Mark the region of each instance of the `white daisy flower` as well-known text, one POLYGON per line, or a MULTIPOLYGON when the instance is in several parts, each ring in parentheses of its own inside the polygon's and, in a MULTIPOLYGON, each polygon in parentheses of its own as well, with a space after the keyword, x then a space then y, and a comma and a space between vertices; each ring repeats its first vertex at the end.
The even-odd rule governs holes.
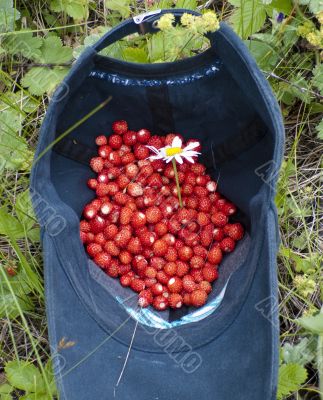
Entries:
POLYGON ((186 147, 182 148, 182 141, 179 136, 175 136, 172 142, 172 144, 159 149, 158 149, 153 146, 145 146, 156 154, 149 157, 150 160, 162 159, 168 163, 174 159, 180 164, 184 163, 183 162, 183 158, 190 162, 190 163, 194 163, 194 159, 192 159, 202 153, 192 150, 201 144, 198 142, 193 142, 189 143, 186 147))

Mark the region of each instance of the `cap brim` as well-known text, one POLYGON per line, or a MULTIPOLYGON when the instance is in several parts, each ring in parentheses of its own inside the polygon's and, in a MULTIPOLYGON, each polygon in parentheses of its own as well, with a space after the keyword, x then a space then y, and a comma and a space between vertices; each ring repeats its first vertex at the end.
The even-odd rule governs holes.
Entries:
MULTIPOLYGON (((57 383, 60 391, 61 399, 81 399, 118 398, 124 400, 149 400, 154 399, 167 400, 180 397, 184 399, 209 398, 220 400, 245 399, 252 400, 271 400, 276 398, 276 390, 278 355, 278 340, 277 311, 275 307, 277 286, 274 256, 277 246, 274 240, 274 215, 270 211, 265 228, 265 238, 252 282, 246 297, 241 299, 242 307, 237 304, 238 313, 222 333, 207 343, 196 348, 190 345, 188 334, 184 340, 188 346, 188 351, 183 353, 172 353, 172 345, 162 336, 167 330, 156 330, 154 341, 161 348, 159 353, 136 349, 136 342, 143 333, 134 329, 127 331, 128 339, 124 339, 128 344, 120 342, 117 337, 131 317, 126 317, 114 331, 107 332, 93 319, 70 282, 58 257, 54 245, 50 239, 45 241, 46 285, 47 311, 49 322, 49 331, 57 383)), ((241 267, 228 284, 226 305, 236 284, 244 278, 245 271, 241 267)), ((214 313, 224 313, 220 306, 214 313)), ((208 319, 212 320, 212 314, 208 319)))

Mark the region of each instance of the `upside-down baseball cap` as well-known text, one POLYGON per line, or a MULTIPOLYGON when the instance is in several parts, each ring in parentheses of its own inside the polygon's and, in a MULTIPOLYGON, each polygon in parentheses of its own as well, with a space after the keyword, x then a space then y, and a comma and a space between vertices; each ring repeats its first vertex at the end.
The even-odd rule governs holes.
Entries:
POLYGON ((172 12, 178 21, 182 13, 192 11, 171 9, 125 21, 107 33, 93 46, 85 50, 51 100, 41 131, 35 160, 32 171, 31 196, 42 231, 47 312, 51 350, 60 399, 75 400, 89 399, 156 400, 184 399, 247 400, 275 400, 276 394, 278 359, 278 328, 276 254, 279 241, 274 197, 278 170, 282 161, 284 133, 280 111, 269 86, 243 43, 226 24, 222 23, 220 29, 209 36, 210 48, 199 55, 173 63, 135 64, 102 56, 99 51, 131 33, 157 32, 155 21, 164 13, 172 12), (149 308, 139 310, 132 292, 95 265, 86 253, 80 239, 79 224, 84 205, 93 198, 93 192, 84 184, 93 174, 88 161, 96 153, 95 136, 108 130, 114 120, 126 119, 133 130, 146 127, 156 134, 179 132, 187 139, 195 138, 201 141, 203 150, 200 160, 208 167, 208 173, 218 181, 220 192, 237 205, 246 233, 233 252, 226 256, 219 270, 219 277, 205 305, 199 309, 187 307, 177 310, 158 312, 149 308))

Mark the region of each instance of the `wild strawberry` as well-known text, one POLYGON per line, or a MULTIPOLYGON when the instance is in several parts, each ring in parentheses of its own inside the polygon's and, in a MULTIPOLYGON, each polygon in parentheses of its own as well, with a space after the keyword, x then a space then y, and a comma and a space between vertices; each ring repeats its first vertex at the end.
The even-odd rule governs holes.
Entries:
POLYGON ((151 290, 153 294, 153 295, 157 296, 162 294, 163 292, 163 287, 161 283, 156 283, 151 286, 151 290))
POLYGON ((120 148, 122 144, 122 139, 119 135, 115 134, 109 137, 108 142, 109 146, 113 149, 116 150, 120 149, 120 148))
POLYGON ((120 166, 121 164, 121 157, 119 153, 117 152, 119 151, 112 151, 109 156, 108 158, 112 165, 115 166, 120 166))
POLYGON ((107 183, 109 182, 109 178, 107 174, 102 171, 98 176, 97 179, 97 183, 107 183))
POLYGON ((104 183, 98 183, 96 190, 96 195, 99 197, 103 197, 108 195, 109 193, 109 188, 108 184, 104 183))
POLYGON ((181 138, 183 137, 174 133, 170 133, 166 135, 165 140, 165 145, 171 145, 173 141, 173 140, 176 136, 180 136, 181 138))
POLYGON ((120 175, 116 180, 116 182, 121 190, 126 188, 129 183, 130 183, 130 179, 125 175, 120 175))
POLYGON ((132 180, 138 176, 139 170, 138 166, 136 164, 132 163, 127 165, 126 165, 125 169, 125 173, 127 177, 131 180, 132 180))
POLYGON ((151 164, 154 170, 154 171, 161 172, 164 170, 165 166, 163 161, 159 159, 157 160, 155 160, 151 161, 151 164))
POLYGON ((161 188, 163 185, 162 179, 159 173, 154 173, 148 177, 147 180, 147 185, 151 187, 157 188, 161 188))
POLYGON ((235 223, 233 224, 227 224, 224 228, 224 233, 231 238, 236 241, 241 240, 244 234, 244 230, 241 224, 239 223, 235 223))
POLYGON ((130 222, 132 218, 133 211, 129 208, 126 206, 122 208, 120 214, 120 224, 123 225, 128 225, 130 222))
POLYGON ((108 268, 109 265, 111 261, 111 255, 105 252, 101 252, 97 254, 96 254, 94 258, 94 262, 102 268, 104 269, 108 268))
POLYGON ((123 228, 115 235, 114 240, 114 241, 118 247, 123 248, 125 248, 130 240, 132 235, 132 233, 127 229, 123 228))
POLYGON ((105 246, 104 245, 106 241, 105 237, 103 233, 104 232, 101 232, 99 233, 94 236, 94 240, 92 240, 96 243, 100 244, 101 246, 105 246))
POLYGON ((194 188, 196 184, 196 175, 192 172, 188 172, 187 174, 186 172, 185 183, 192 185, 194 188))
POLYGON ((91 258, 92 258, 96 257, 94 256, 102 252, 102 246, 96 243, 89 243, 86 248, 87 252, 91 258))
POLYGON ((202 268, 204 265, 204 261, 203 257, 196 255, 191 258, 190 263, 191 268, 198 269, 202 268))
POLYGON ((160 296, 160 295, 155 297, 152 304, 155 309, 159 311, 164 311, 168 306, 168 301, 164 296, 160 296))
POLYGON ((237 209, 235 205, 229 202, 227 202, 223 207, 222 212, 228 216, 230 216, 236 213, 237 209))
POLYGON ((143 160, 149 157, 149 152, 148 148, 141 144, 135 144, 134 147, 134 154, 137 160, 143 160))
POLYGON ((145 289, 145 284, 144 280, 137 278, 135 278, 131 281, 130 286, 133 291, 140 293, 138 292, 140 292, 145 289))
POLYGON ((174 235, 169 233, 166 233, 162 238, 168 246, 173 246, 175 244, 175 240, 176 240, 174 235))
POLYGON ((176 274, 178 277, 182 277, 188 273, 189 271, 189 266, 186 262, 179 260, 175 262, 177 266, 176 274))
POLYGON ((199 283, 204 280, 203 276, 202 271, 201 269, 191 269, 190 274, 196 283, 199 283))
POLYGON ((207 182, 206 187, 207 190, 212 193, 216 191, 217 187, 217 183, 216 182, 211 180, 212 181, 207 182))
POLYGON ((142 210, 143 210, 145 205, 144 204, 144 198, 143 196, 139 196, 135 198, 135 204, 137 209, 142 210))
POLYGON ((146 278, 144 279, 145 285, 148 288, 150 288, 158 281, 154 278, 146 278))
POLYGON ((191 275, 185 275, 182 279, 183 288, 186 292, 190 293, 196 289, 196 283, 191 275))
POLYGON ((145 247, 142 252, 143 256, 147 259, 150 259, 154 254, 151 248, 147 247, 145 247))
POLYGON ((164 174, 167 178, 172 179, 174 178, 175 174, 173 167, 171 164, 169 164, 165 167, 164 174))
POLYGON ((196 177, 196 181, 197 185, 201 186, 205 186, 207 184, 208 180, 208 176, 206 175, 199 175, 196 177))
POLYGON ((121 285, 125 287, 129 287, 131 283, 134 278, 133 274, 129 273, 128 273, 124 275, 123 274, 120 278, 120 281, 121 285))
POLYGON ((127 249, 130 253, 135 254, 140 254, 141 250, 142 252, 142 247, 139 238, 131 238, 127 246, 127 249))
POLYGON ((156 256, 163 256, 166 254, 168 247, 164 240, 159 239, 158 240, 157 239, 153 245, 153 251, 156 256))
POLYGON ((203 165, 199 163, 194 163, 190 165, 190 170, 197 175, 203 175, 205 173, 206 167, 203 165))
POLYGON ((204 246, 200 245, 195 245, 197 246, 194 246, 193 250, 195 255, 200 256, 204 259, 206 259, 207 254, 207 250, 204 246))
POLYGON ((135 197, 142 196, 143 194, 143 189, 141 185, 137 183, 131 181, 127 187, 127 191, 131 196, 135 197))
POLYGON ((150 137, 147 144, 150 146, 152 146, 158 149, 162 147, 163 147, 163 142, 160 136, 156 135, 154 135, 150 137))
POLYGON ((142 245, 145 247, 145 246, 150 247, 155 243, 157 237, 156 233, 147 231, 147 232, 141 234, 139 237, 140 240, 142 245))
POLYGON ((194 291, 191 294, 191 302, 192 306, 196 307, 200 307, 204 305, 206 303, 207 299, 207 295, 205 291, 199 289, 194 291))
POLYGON ((158 271, 158 270, 162 270, 166 262, 162 257, 153 256, 150 260, 150 265, 158 271))
POLYGON ((167 275, 165 271, 161 270, 159 271, 157 271, 156 278, 158 281, 159 282, 164 285, 168 285, 167 284, 169 280, 169 275, 167 275))
POLYGON ((182 223, 183 224, 187 224, 191 219, 191 217, 190 210, 189 210, 185 208, 180 208, 177 213, 177 217, 178 221, 182 223))
POLYGON ((83 244, 89 243, 88 234, 87 232, 80 231, 80 239, 83 244))
POLYGON ((183 293, 182 298, 183 296, 183 304, 187 306, 190 306, 191 304, 191 298, 190 293, 183 293))
POLYGON ((170 278, 167 285, 168 288, 171 293, 180 293, 183 287, 182 279, 176 276, 175 275, 174 277, 170 278))
POLYGON ((115 182, 110 182, 107 184, 109 195, 114 196, 117 192, 118 194, 119 188, 119 187, 117 183, 115 182))
POLYGON ((135 161, 135 157, 133 153, 130 152, 121 156, 121 162, 123 165, 127 165, 134 162, 135 161))
POLYGON ((165 234, 166 234, 168 230, 167 223, 168 222, 164 221, 165 220, 159 222, 154 226, 154 230, 159 237, 161 237, 165 234))
POLYGON ((201 198, 202 196, 203 198, 206 197, 208 194, 208 192, 206 188, 201 186, 195 186, 194 188, 194 192, 197 196, 201 198))
POLYGON ((208 294, 212 291, 212 287, 210 283, 207 281, 202 281, 198 284, 198 288, 201 290, 202 290, 208 294))
POLYGON ((119 135, 122 135, 126 133, 128 129, 128 125, 126 121, 122 120, 117 121, 113 122, 112 127, 113 132, 119 135))
POLYGON ((197 215, 197 222, 199 226, 205 226, 209 224, 210 222, 210 218, 208 214, 204 212, 199 212, 197 215))
POLYGON ((176 261, 178 256, 177 253, 177 249, 176 251, 175 247, 169 246, 171 247, 168 247, 166 254, 165 253, 164 257, 167 261, 172 262, 176 261))
POLYGON ((97 146, 107 145, 105 144, 107 144, 107 140, 106 136, 102 135, 101 135, 97 137, 96 136, 95 142, 97 146))
POLYGON ((197 223, 199 222, 192 221, 188 223, 187 222, 186 229, 189 230, 191 232, 197 232, 201 230, 201 228, 199 224, 197 223))
POLYGON ((150 138, 151 136, 150 131, 146 129, 140 129, 137 133, 137 141, 143 144, 146 144, 150 138))
POLYGON ((185 196, 189 196, 193 194, 194 189, 193 185, 189 184, 190 183, 187 183, 183 184, 181 188, 182 192, 182 195, 185 196))
POLYGON ((171 293, 168 299, 169 306, 172 308, 181 308, 183 304, 183 300, 182 296, 178 293, 171 293))
POLYGON ((179 259, 183 261, 187 261, 190 260, 193 255, 193 250, 190 248, 192 247, 184 246, 178 249, 178 255, 179 259))
POLYGON ((122 250, 119 255, 119 259, 121 263, 127 265, 127 264, 131 264, 132 260, 132 256, 131 253, 126 250, 122 250))
POLYGON ((126 205, 130 200, 130 196, 125 193, 121 192, 117 192, 114 197, 115 202, 119 205, 126 205))
POLYGON ((137 141, 137 136, 135 131, 129 131, 125 133, 124 132, 123 139, 124 144, 128 145, 129 146, 133 146, 137 141))
POLYGON ((229 253, 233 251, 235 247, 235 241, 230 237, 225 237, 220 243, 220 247, 223 252, 229 253))
POLYGON ((160 209, 156 206, 150 206, 146 211, 146 218, 148 223, 156 224, 157 223, 163 218, 163 215, 160 209))
POLYGON ((118 277, 118 263, 115 259, 111 259, 111 261, 107 268, 105 270, 107 274, 111 277, 115 278, 118 277))
POLYGON ((140 292, 138 296, 138 305, 143 308, 148 307, 153 301, 153 296, 150 289, 145 289, 140 292))
POLYGON ((96 179, 92 178, 87 181, 87 185, 90 189, 95 190, 97 186, 98 183, 96 179))
POLYGON ((218 277, 218 272, 216 267, 214 266, 205 266, 202 270, 203 279, 206 281, 211 282, 215 281, 218 277))
POLYGON ((176 274, 177 270, 177 266, 175 262, 167 262, 164 267, 164 271, 165 271, 167 275, 172 276, 176 274))
POLYGON ((147 208, 148 207, 155 205, 158 197, 158 193, 157 192, 154 188, 148 187, 147 186, 144 190, 144 204, 147 208))
POLYGON ((120 250, 112 240, 107 240, 104 246, 105 251, 112 256, 118 256, 120 254, 120 250))
POLYGON ((94 207, 98 212, 101 206, 102 202, 102 200, 101 199, 95 198, 95 199, 91 201, 90 205, 94 207))
POLYGON ((212 213, 211 219, 215 226, 218 227, 223 227, 227 224, 228 220, 227 216, 222 212, 221 213, 220 211, 213 214, 212 213))
POLYGON ((106 216, 110 214, 114 207, 109 201, 103 201, 100 207, 100 213, 102 216, 106 216))
POLYGON ((140 175, 141 175, 147 178, 148 177, 154 173, 154 170, 151 164, 147 164, 149 165, 145 165, 140 168, 140 175))
POLYGON ((88 222, 85 220, 81 220, 80 223, 80 231, 85 232, 90 232, 90 226, 89 222, 88 222))
POLYGON ((131 147, 125 144, 122 144, 119 150, 119 153, 120 157, 124 157, 123 156, 128 154, 131 153, 131 147))
POLYGON ((176 219, 178 218, 172 217, 168 222, 168 229, 170 233, 174 234, 178 234, 181 230, 181 223, 176 219))
POLYGON ((211 264, 218 265, 222 260, 222 252, 220 248, 216 246, 213 246, 208 253, 207 259, 211 264))
POLYGON ((104 146, 100 146, 98 150, 98 155, 104 159, 109 159, 109 157, 112 151, 113 151, 111 147, 112 146, 106 145, 102 145, 104 146))
POLYGON ((150 266, 148 266, 145 270, 145 276, 148 278, 155 278, 157 274, 157 270, 154 268, 150 266))
POLYGON ((140 227, 141 227, 145 226, 146 222, 146 216, 143 212, 137 211, 132 214, 131 221, 131 225, 136 229, 140 227))
POLYGON ((195 196, 191 196, 185 199, 185 204, 187 208, 192 209, 197 209, 197 208, 199 204, 199 199, 195 196))
POLYGON ((116 224, 119 220, 120 212, 120 208, 117 208, 120 206, 114 205, 114 207, 110 214, 109 214, 108 218, 110 223, 116 224))
POLYGON ((186 245, 189 246, 194 246, 198 244, 200 240, 199 235, 199 234, 194 232, 190 232, 186 230, 183 230, 184 234, 184 240, 186 245))
POLYGON ((222 228, 214 228, 213 231, 213 237, 215 241, 221 241, 224 237, 224 233, 222 228))
POLYGON ((90 228, 92 233, 96 234, 103 231, 106 225, 106 221, 101 217, 99 216, 95 216, 94 218, 90 220, 90 228))
POLYGON ((207 197, 203 197, 199 199, 199 202, 198 209, 203 212, 209 213, 212 204, 210 199, 207 197))
POLYGON ((98 173, 101 172, 104 166, 104 162, 102 158, 100 157, 95 157, 90 160, 90 166, 94 172, 98 173))

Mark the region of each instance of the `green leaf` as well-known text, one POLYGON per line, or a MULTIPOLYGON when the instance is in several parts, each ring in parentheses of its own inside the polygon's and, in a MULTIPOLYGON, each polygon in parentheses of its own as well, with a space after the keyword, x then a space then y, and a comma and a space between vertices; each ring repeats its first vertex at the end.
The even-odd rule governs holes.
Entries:
POLYGON ((50 4, 50 7, 52 11, 57 12, 63 12, 70 16, 71 17, 76 20, 83 20, 87 19, 89 14, 88 1, 86 0, 52 0, 50 4))
POLYGON ((281 400, 286 396, 290 394, 299 390, 302 384, 306 381, 307 377, 307 373, 306 369, 302 366, 298 364, 282 364, 279 369, 279 376, 277 396, 277 400, 281 400))
POLYGON ((34 58, 36 62, 47 64, 62 64, 70 62, 72 60, 73 54, 72 56, 73 51, 71 47, 67 46, 63 46, 62 42, 60 38, 56 36, 50 36, 43 40, 41 48, 41 55, 34 58))
POLYGON ((147 41, 147 45, 149 56, 149 61, 152 63, 160 61, 165 59, 165 48, 166 42, 165 37, 163 32, 158 32, 150 37, 147 41))
POLYGON ((130 0, 105 0, 105 4, 108 9, 118 12, 121 16, 123 18, 128 18, 130 15, 130 0))
POLYGON ((34 67, 27 72, 21 81, 23 87, 28 88, 29 92, 34 95, 39 96, 43 95, 45 93, 52 93, 58 85, 64 78, 67 74, 70 68, 64 67, 56 67, 52 68, 40 67, 34 67))
POLYGON ((0 32, 5 32, 14 30, 15 21, 19 19, 20 18, 20 14, 18 10, 13 7, 13 0, 0 0, 0 32))
POLYGON ((318 88, 321 95, 323 96, 323 64, 319 64, 314 68, 313 73, 312 84, 317 88, 318 88))
POLYGON ((321 0, 298 0, 300 5, 307 5, 311 13, 316 14, 323 10, 323 4, 321 0))
POLYGON ((198 0, 177 0, 175 4, 175 8, 186 9, 194 10, 197 9, 198 4, 197 1, 198 0))
POLYGON ((28 238, 34 241, 39 241, 39 228, 34 226, 37 225, 36 217, 35 216, 31 201, 30 196, 29 190, 25 190, 27 191, 22 192, 18 195, 16 199, 15 210, 17 216, 25 231, 28 238))
POLYGON ((19 400, 51 400, 53 399, 52 395, 51 395, 44 393, 40 393, 36 392, 38 393, 30 393, 26 395, 19 398, 19 400))
POLYGON ((265 23, 266 17, 266 9, 264 5, 258 0, 246 0, 241 2, 241 6, 237 7, 233 12, 230 18, 230 21, 233 26, 234 30, 244 39, 248 38, 252 34, 259 31, 265 23))
POLYGON ((129 62, 146 63, 148 62, 148 59, 146 51, 142 48, 127 47, 123 52, 124 59, 129 62))
POLYGON ((14 217, 10 214, 9 214, 7 209, 5 207, 1 207, 3 208, 0 208, 0 235, 4 235, 10 237, 14 239, 18 239, 19 238, 24 237, 24 229, 22 224, 14 217))
POLYGON ((323 140, 323 118, 320 123, 316 126, 317 136, 320 140, 323 140))
POLYGON ((8 380, 10 384, 16 388, 20 389, 25 391, 32 392, 44 391, 45 387, 44 381, 42 376, 40 372, 34 365, 29 363, 25 361, 11 361, 6 364, 5 368, 5 372, 8 380))
POLYGON ((35 36, 29 32, 19 31, 4 38, 3 45, 5 47, 9 54, 16 55, 20 54, 26 58, 31 59, 38 57, 40 57, 41 53, 40 47, 41 47, 43 43, 43 39, 35 36))
POLYGON ((245 43, 256 60, 259 67, 262 69, 269 71, 275 66, 277 62, 279 57, 277 53, 270 45, 265 42, 260 41, 256 40, 252 40, 250 41, 245 41, 245 43))
POLYGON ((268 14, 268 15, 272 17, 273 13, 274 10, 284 13, 285 15, 289 15, 291 13, 293 6, 292 1, 290 0, 274 0, 268 5, 266 5, 266 11, 268 14))
POLYGON ((321 312, 314 316, 304 317, 301 318, 297 320, 298 324, 299 324, 304 328, 308 330, 313 333, 320 335, 323 335, 323 310, 321 310, 321 312))
POLYGON ((317 341, 312 339, 307 338, 303 338, 298 344, 293 345, 289 343, 285 343, 282 349, 282 353, 285 363, 290 364, 298 364, 303 366, 311 362, 315 359, 316 351, 317 341))
POLYGON ((9 394, 13 391, 13 387, 10 385, 6 383, 0 385, 0 394, 9 394))

